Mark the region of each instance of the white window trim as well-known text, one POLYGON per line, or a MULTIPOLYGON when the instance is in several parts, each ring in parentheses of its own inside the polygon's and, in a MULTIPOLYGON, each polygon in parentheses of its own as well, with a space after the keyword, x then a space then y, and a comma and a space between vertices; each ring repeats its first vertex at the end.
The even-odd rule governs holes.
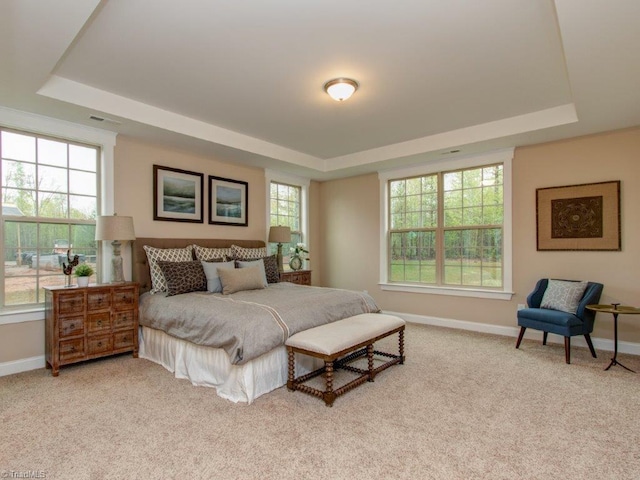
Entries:
POLYGON ((266 227, 267 229, 265 238, 268 238, 270 223, 270 204, 271 206, 270 188, 271 182, 281 183, 301 187, 301 229, 304 241, 309 246, 308 226, 309 218, 309 195, 310 179, 281 173, 273 170, 265 169, 266 187, 266 227))
POLYGON ((490 152, 486 154, 462 157, 405 168, 378 172, 380 193, 380 223, 382 227, 380 231, 380 279, 379 284, 382 290, 482 298, 505 300, 510 300, 514 294, 513 290, 512 233, 512 164, 514 148, 490 152), (388 281, 388 208, 388 180, 426 175, 444 171, 475 167, 496 163, 503 163, 503 187, 504 209, 503 234, 503 288, 499 290, 489 289, 434 286, 426 285, 406 284, 388 281))
MULTIPOLYGON (((98 129, 38 115, 24 112, 0 106, 0 125, 31 133, 52 136, 74 141, 100 146, 101 150, 100 180, 101 184, 101 212, 112 212, 114 208, 114 151, 117 133, 98 129)), ((44 306, 40 307, 29 306, 21 310, 19 306, 14 309, 0 310, 0 325, 35 321, 44 319, 44 306)), ((103 272, 108 270, 109 260, 102 254, 103 266, 103 272)))

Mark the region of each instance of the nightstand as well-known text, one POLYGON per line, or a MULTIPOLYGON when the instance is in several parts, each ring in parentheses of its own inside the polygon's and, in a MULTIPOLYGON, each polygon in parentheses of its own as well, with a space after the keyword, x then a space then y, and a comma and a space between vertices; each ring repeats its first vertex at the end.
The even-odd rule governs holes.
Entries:
POLYGON ((293 283, 301 285, 311 285, 311 270, 300 270, 296 271, 287 271, 280 273, 280 281, 293 283))
POLYGON ((134 281, 114 284, 98 284, 85 287, 45 287, 45 351, 46 367, 52 369, 52 376, 58 376, 60 366, 106 356, 132 351, 134 358, 138 357, 138 306, 139 284, 134 281))

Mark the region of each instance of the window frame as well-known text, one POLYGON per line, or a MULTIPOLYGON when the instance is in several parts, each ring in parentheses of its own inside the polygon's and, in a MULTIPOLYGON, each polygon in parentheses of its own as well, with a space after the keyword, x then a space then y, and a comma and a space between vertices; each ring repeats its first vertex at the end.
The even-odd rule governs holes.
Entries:
POLYGON ((505 149, 481 155, 467 156, 410 167, 379 172, 380 196, 380 263, 379 284, 382 290, 443 295, 510 300, 514 294, 513 290, 512 233, 512 164, 514 149, 505 149), (389 254, 390 229, 389 220, 389 181, 398 179, 428 175, 464 169, 493 165, 499 163, 503 164, 503 200, 504 204, 503 221, 503 283, 502 288, 491 288, 435 285, 395 282, 389 282, 389 254))
MULTIPOLYGON (((88 144, 99 148, 98 165, 99 191, 98 205, 100 210, 97 214, 101 215, 114 210, 114 151, 117 133, 111 132, 47 117, 15 110, 0 106, 0 125, 5 128, 31 134, 51 137, 72 143, 88 144)), ((44 304, 29 304, 29 305, 10 307, 0 307, 0 325, 33 321, 44 319, 44 304)), ((110 256, 108 252, 102 252, 102 242, 98 242, 98 255, 102 272, 108 271, 110 256)), ((0 247, 4 248, 4 242, 0 239, 0 247)))
MULTIPOLYGON (((271 218, 271 197, 270 192, 272 183, 277 183, 300 188, 300 230, 302 242, 309 246, 308 238, 309 194, 310 179, 306 178, 289 175, 267 169, 265 170, 266 186, 266 238, 268 238, 268 233, 271 226, 270 222, 271 218)), ((283 256, 288 255, 288 252, 284 252, 283 256)), ((270 248, 269 244, 267 242, 267 248, 270 248)), ((285 265, 285 268, 289 266, 285 265)))

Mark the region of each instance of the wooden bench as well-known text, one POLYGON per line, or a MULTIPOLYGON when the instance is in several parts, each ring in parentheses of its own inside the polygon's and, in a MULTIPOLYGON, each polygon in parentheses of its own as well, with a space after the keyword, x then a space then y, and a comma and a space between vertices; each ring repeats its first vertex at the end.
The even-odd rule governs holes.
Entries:
POLYGON ((290 337, 285 343, 288 353, 288 375, 287 388, 291 391, 297 390, 324 399, 326 406, 332 406, 335 398, 360 385, 366 381, 372 382, 378 373, 395 364, 404 364, 404 337, 405 321, 398 317, 385 314, 371 313, 357 315, 300 332, 290 337), (324 366, 314 371, 296 378, 295 373, 295 352, 324 360, 324 366), (399 334, 399 355, 374 350, 373 343, 395 333, 399 334), (333 385, 335 369, 341 369, 360 374, 357 378, 334 390, 333 385), (325 391, 303 384, 311 379, 323 374, 325 378, 325 391), (357 368, 349 364, 366 355, 368 363, 367 369, 357 368), (390 359, 374 368, 374 355, 385 357, 390 359))

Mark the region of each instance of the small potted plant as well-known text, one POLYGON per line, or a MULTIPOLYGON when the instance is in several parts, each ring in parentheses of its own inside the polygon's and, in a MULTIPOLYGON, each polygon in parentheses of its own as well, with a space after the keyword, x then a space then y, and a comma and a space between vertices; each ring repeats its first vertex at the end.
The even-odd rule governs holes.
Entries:
POLYGON ((89 283, 89 279, 94 272, 93 268, 88 264, 84 263, 77 266, 74 273, 77 278, 77 282, 79 287, 86 287, 89 283))

